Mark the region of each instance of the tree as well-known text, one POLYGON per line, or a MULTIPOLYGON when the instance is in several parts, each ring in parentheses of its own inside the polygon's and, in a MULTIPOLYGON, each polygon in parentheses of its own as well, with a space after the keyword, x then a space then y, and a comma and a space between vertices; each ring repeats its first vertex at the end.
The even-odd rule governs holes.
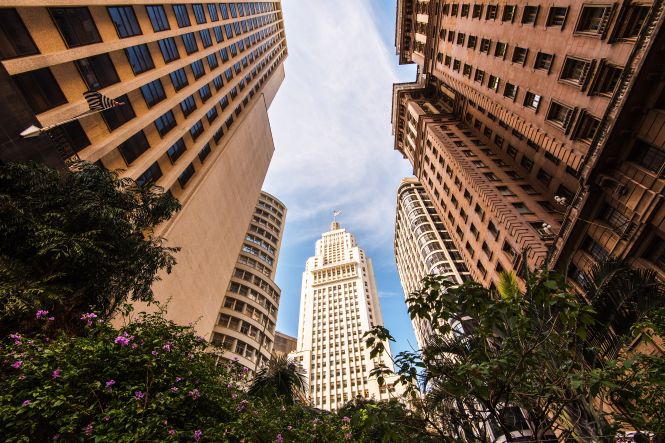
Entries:
MULTIPOLYGON (((583 354, 586 350, 588 330, 595 324, 595 312, 590 304, 580 299, 568 289, 562 276, 546 270, 525 274, 524 290, 520 289, 514 276, 502 274, 498 292, 490 290, 470 281, 456 288, 442 276, 425 277, 422 289, 408 298, 410 316, 430 321, 436 334, 420 353, 400 353, 396 359, 400 380, 422 388, 422 408, 434 426, 440 426, 451 436, 467 440, 484 440, 489 429, 495 434, 505 435, 508 441, 514 440, 520 429, 528 428, 532 438, 542 441, 557 435, 599 439, 613 433, 594 402, 600 393, 608 393, 613 385, 612 374, 604 369, 591 367, 584 362, 583 354)), ((376 328, 366 335, 374 356, 382 351, 380 342, 392 338, 386 329, 376 328)), ((388 368, 379 367, 372 374, 379 375, 390 372, 388 368)))
POLYGON ((41 324, 35 313, 54 318, 55 327, 81 332, 79 316, 91 310, 105 320, 127 299, 151 301, 153 296, 151 287, 159 270, 170 271, 175 262, 173 255, 177 248, 164 247, 162 238, 154 236, 153 229, 180 209, 179 203, 170 194, 155 186, 140 187, 135 181, 86 162, 78 162, 68 170, 60 171, 36 164, 11 164, 0 167, 0 333, 3 337, 10 332, 27 331, 41 324))
POLYGON ((298 401, 304 402, 306 398, 307 383, 304 371, 296 362, 283 355, 271 357, 267 364, 257 371, 252 381, 248 393, 253 396, 267 398, 276 397, 280 397, 288 404, 292 404, 298 401))

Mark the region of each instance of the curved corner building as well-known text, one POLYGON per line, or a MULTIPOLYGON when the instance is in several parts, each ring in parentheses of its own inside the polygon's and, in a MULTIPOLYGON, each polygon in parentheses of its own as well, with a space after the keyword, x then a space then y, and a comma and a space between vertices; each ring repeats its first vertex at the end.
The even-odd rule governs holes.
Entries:
MULTIPOLYGON (((459 284, 470 278, 469 273, 462 256, 455 246, 448 232, 437 214, 434 206, 421 183, 415 178, 403 178, 398 187, 394 245, 397 267, 405 297, 421 288, 421 281, 425 276, 433 274, 446 276, 450 281, 459 284)), ((420 319, 412 319, 414 330, 419 346, 423 348, 431 332, 431 327, 427 322, 420 319)))
POLYGON ((281 291, 274 281, 285 219, 287 210, 283 203, 268 193, 261 191, 228 287, 226 291, 216 324, 213 331, 212 342, 225 348, 224 357, 230 360, 236 358, 244 366, 253 371, 270 358, 275 338, 275 327, 281 291))

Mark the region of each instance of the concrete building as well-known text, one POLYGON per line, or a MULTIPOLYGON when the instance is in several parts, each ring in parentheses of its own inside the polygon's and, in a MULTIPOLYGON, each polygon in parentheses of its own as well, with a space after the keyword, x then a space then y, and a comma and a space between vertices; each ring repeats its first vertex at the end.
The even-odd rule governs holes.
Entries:
MULTIPOLYGON (((183 204, 183 210, 155 232, 167 238, 170 245, 181 246, 174 271, 153 286, 158 300, 169 301, 168 316, 179 323, 195 322, 199 334, 210 337, 223 298, 219 288, 227 288, 274 149, 267 111, 284 77, 283 63, 287 50, 280 2, 197 3, 193 2, 135 2, 121 7, 108 0, 42 2, 34 0, 7 0, 0 9, 1 98, 27 106, 31 111, 23 118, 25 127, 36 122, 43 127, 77 116, 89 108, 82 94, 92 89, 125 104, 59 127, 56 136, 70 148, 60 153, 68 160, 75 156, 111 169, 123 169, 122 175, 136 179, 141 186, 152 182, 171 192, 183 204)), ((7 161, 25 158, 13 132, 9 144, 3 141, 0 159, 7 161)), ((42 150, 50 147, 43 138, 21 144, 35 143, 31 158, 49 157, 42 150)), ((14 121, 12 132, 21 126, 14 121)))
POLYGON ((230 281, 228 285, 212 336, 212 342, 224 348, 224 359, 237 359, 239 363, 253 371, 270 359, 275 341, 275 328, 280 299, 280 288, 274 283, 286 214, 286 207, 272 195, 262 191, 255 206, 255 210, 246 232, 230 281))
MULTIPOLYGON (((428 275, 442 275, 455 284, 460 284, 469 278, 468 270, 461 255, 438 215, 432 202, 421 183, 415 178, 403 178, 397 190, 397 204, 394 239, 394 248, 397 268, 405 297, 420 289, 422 279, 428 275)), ((420 348, 423 349, 432 332, 430 324, 422 319, 412 319, 415 335, 420 348)))
MULTIPOLYGON (((519 2, 494 4, 398 0, 396 46, 401 63, 418 63, 419 73, 416 82, 394 85, 392 119, 396 148, 409 159, 475 280, 488 285, 496 282, 497 271, 551 263, 564 268, 570 257, 579 269, 588 269, 589 257, 603 255, 599 247, 612 254, 632 258, 648 256, 643 240, 663 237, 659 219, 665 140, 663 133, 663 79, 658 74, 658 60, 662 60, 663 2, 625 2, 617 5, 599 1, 519 2), (621 214, 643 226, 628 235, 621 214), (585 202, 597 207, 595 215, 580 217, 585 202), (575 225, 577 242, 566 241, 575 225), (526 263, 521 260, 520 250, 527 250, 526 263), (608 160, 600 169, 599 157, 608 160), (593 188, 598 198, 588 199, 593 188), (595 225, 588 240, 586 230, 595 225)), ((648 266, 661 268, 656 258, 648 266)))
POLYGON ((297 350, 292 355, 307 372, 310 402, 317 408, 336 411, 348 401, 357 397, 380 400, 395 397, 395 376, 386 378, 386 385, 379 387, 377 380, 368 375, 375 365, 383 364, 391 368, 389 344, 385 344, 387 352, 371 360, 369 350, 365 349, 362 337, 372 327, 383 324, 377 289, 371 261, 357 244, 354 235, 341 228, 339 222, 333 221, 328 231, 316 242, 315 255, 308 259, 302 281, 297 350))
POLYGON ((297 349, 297 337, 292 337, 276 330, 275 335, 275 339, 273 349, 273 356, 280 356, 287 355, 297 349))

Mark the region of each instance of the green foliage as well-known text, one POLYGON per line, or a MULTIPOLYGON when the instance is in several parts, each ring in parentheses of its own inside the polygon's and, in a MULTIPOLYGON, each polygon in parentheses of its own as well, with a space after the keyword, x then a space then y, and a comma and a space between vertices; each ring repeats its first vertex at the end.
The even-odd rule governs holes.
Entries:
POLYGON ((244 391, 246 373, 236 363, 224 361, 208 349, 209 343, 195 336, 191 327, 182 327, 165 320, 159 315, 145 315, 118 331, 104 322, 93 320, 83 336, 62 335, 52 339, 42 336, 26 337, 14 334, 0 346, 0 431, 4 441, 48 441, 56 437, 64 441, 103 441, 126 442, 132 441, 193 440, 197 431, 202 431, 201 441, 235 441, 270 442, 278 440, 277 433, 286 441, 344 441, 349 430, 344 428, 344 423, 333 414, 321 412, 300 403, 289 404, 280 398, 262 399, 249 396, 244 391))
POLYGON ((286 404, 293 404, 297 401, 304 401, 306 397, 307 384, 305 372, 297 363, 283 355, 276 357, 272 357, 265 366, 259 369, 253 379, 248 391, 250 395, 267 399, 275 397, 280 397, 286 404))
POLYGON ((175 262, 173 254, 177 249, 164 247, 162 239, 152 235, 153 228, 167 219, 181 207, 177 201, 158 187, 140 187, 134 181, 85 162, 79 162, 69 170, 59 171, 35 164, 11 164, 0 167, 0 336, 17 331, 28 331, 40 324, 34 315, 37 310, 45 310, 55 317, 55 328, 81 332, 77 319, 83 312, 94 311, 102 318, 108 318, 125 299, 149 301, 153 298, 151 287, 159 270, 170 271, 175 262))

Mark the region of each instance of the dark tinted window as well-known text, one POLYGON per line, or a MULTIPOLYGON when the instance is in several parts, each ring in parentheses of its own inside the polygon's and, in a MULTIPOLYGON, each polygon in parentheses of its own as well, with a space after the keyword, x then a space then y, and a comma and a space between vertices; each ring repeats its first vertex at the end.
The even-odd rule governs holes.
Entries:
POLYGON ((91 144, 79 121, 73 121, 66 124, 60 126, 71 148, 76 152, 78 152, 91 144))
POLYGON ((199 89, 199 94, 202 101, 203 102, 204 102, 211 97, 212 93, 211 92, 210 86, 207 84, 205 85, 199 89))
POLYGON ((182 35, 182 38, 187 54, 191 54, 199 50, 198 49, 198 48, 196 40, 194 33, 189 33, 182 35))
POLYGON ((168 149, 167 154, 172 163, 175 163, 176 161, 186 150, 185 144, 182 138, 181 138, 168 149))
POLYGON ((176 126, 176 121, 174 115, 172 111, 168 111, 157 119, 154 122, 159 134, 163 137, 167 133, 176 126))
POLYGON ((29 105, 35 113, 40 113, 48 110, 67 102, 58 84, 55 80, 51 72, 48 68, 44 68, 16 75, 11 78, 13 78, 29 105))
POLYGON ((211 21, 218 21, 219 19, 216 5, 214 4, 209 4, 211 3, 207 4, 208 11, 211 18, 211 21))
POLYGON ((119 37, 124 38, 142 34, 140 27, 132 6, 119 6, 117 7, 109 7, 108 10, 110 17, 116 28, 119 37))
POLYGON ((69 48, 100 42, 101 40, 99 34, 87 7, 73 7, 71 8, 48 8, 48 9, 66 44, 69 48))
POLYGON ((179 27, 186 27, 191 25, 186 6, 182 4, 173 5, 173 10, 179 27))
POLYGON ((196 80, 205 74, 205 69, 203 64, 201 60, 197 60, 191 64, 191 68, 195 78, 196 80))
POLYGON ((98 55, 78 60, 75 63, 81 75, 89 90, 97 90, 118 82, 119 80, 113 64, 108 54, 98 55))
POLYGON ((210 70, 211 70, 215 69, 218 65, 218 60, 215 53, 213 53, 207 56, 208 63, 210 70))
POLYGON ((215 26, 213 29, 217 43, 218 43, 224 40, 223 34, 221 26, 215 26))
POLYGON ((142 130, 135 134, 123 143, 117 147, 118 148, 127 164, 128 165, 138 158, 141 154, 147 150, 150 146, 142 130))
POLYGON ((211 150, 209 143, 206 143, 206 144, 203 148, 199 153, 198 156, 200 161, 203 162, 208 155, 210 154, 211 150))
POLYGON ((200 31, 200 35, 202 43, 204 48, 206 48, 212 45, 212 41, 210 31, 206 29, 200 31))
POLYGON ((185 185, 191 178, 195 172, 194 166, 190 163, 189 165, 178 178, 179 184, 180 182, 181 187, 184 187, 185 185))
POLYGON ((163 39, 158 41, 158 44, 162 53, 163 57, 165 63, 168 63, 179 58, 180 58, 179 54, 174 38, 170 37, 170 38, 163 39))
POLYGON ((176 91, 177 91, 188 85, 188 81, 185 69, 181 68, 169 74, 173 85, 176 91))
POLYGON ((111 131, 121 126, 128 121, 135 117, 135 114, 126 94, 122 96, 115 99, 118 102, 125 103, 122 105, 114 107, 101 112, 101 114, 111 131))
POLYGON ((157 79, 145 85, 140 88, 145 100, 148 107, 151 107, 157 103, 163 100, 166 96, 161 81, 157 79))
POLYGON ((204 129, 202 122, 199 119, 190 129, 190 134, 193 140, 195 140, 203 133, 204 129))
POLYGON ((206 23, 206 18, 204 10, 202 4, 193 4, 192 7, 195 17, 197 23, 200 24, 206 23))
POLYGON ((146 10, 151 21, 152 26, 154 31, 157 32, 171 29, 163 6, 161 5, 156 5, 154 6, 146 6, 146 10))
POLYGON ((125 49, 126 55, 134 73, 137 75, 141 73, 154 68, 154 64, 146 43, 141 45, 133 46, 125 49))
POLYGON ((39 52, 18 14, 14 8, 8 8, 6 9, 0 9, 0 59, 8 59, 16 57, 36 54, 39 52))
POLYGON ((180 103, 181 109, 184 115, 187 116, 196 109, 196 104, 193 96, 189 95, 191 96, 188 97, 180 103))
POLYGON ((148 185, 157 181, 162 175, 162 171, 157 162, 155 162, 140 176, 137 178, 136 182, 139 186, 144 187, 148 185))
POLYGON ((225 20, 229 18, 229 14, 227 4, 225 3, 220 3, 219 5, 222 17, 225 20))

